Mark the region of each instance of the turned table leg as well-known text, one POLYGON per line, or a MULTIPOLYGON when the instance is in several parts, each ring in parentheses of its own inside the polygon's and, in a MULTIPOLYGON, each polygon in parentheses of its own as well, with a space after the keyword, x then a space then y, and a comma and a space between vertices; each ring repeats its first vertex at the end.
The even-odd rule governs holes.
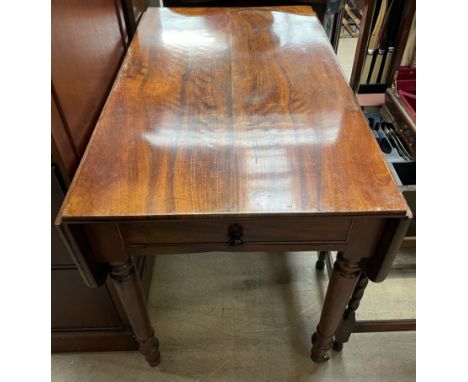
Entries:
POLYGON ((327 352, 331 347, 334 334, 343 316, 344 311, 356 284, 362 265, 361 260, 347 259, 343 256, 343 253, 338 253, 333 269, 322 310, 321 317, 316 331, 312 337, 311 359, 316 362, 323 362, 329 359, 327 352))
POLYGON ((110 275, 112 280, 132 327, 140 346, 139 350, 145 357, 150 366, 157 366, 160 361, 159 342, 154 333, 146 306, 145 298, 140 279, 136 271, 132 259, 126 261, 112 262, 110 275))
POLYGON ((369 280, 367 276, 362 272, 359 280, 357 283, 351 298, 346 309, 344 313, 340 324, 335 334, 335 339, 333 345, 333 349, 336 351, 341 351, 343 347, 343 343, 347 342, 349 339, 356 321, 355 317, 355 313, 359 306, 365 290, 369 280))
POLYGON ((316 262, 315 267, 318 270, 323 270, 325 267, 325 260, 327 253, 326 251, 320 251, 318 254, 318 258, 316 262))

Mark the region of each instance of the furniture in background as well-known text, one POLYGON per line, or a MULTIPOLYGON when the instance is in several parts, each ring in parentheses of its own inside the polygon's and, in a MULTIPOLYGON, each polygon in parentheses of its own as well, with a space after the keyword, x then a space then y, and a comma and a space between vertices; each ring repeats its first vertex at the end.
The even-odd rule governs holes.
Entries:
MULTIPOLYGON (((344 4, 345 0, 226 0, 164 0, 164 6, 169 7, 246 7, 269 6, 277 6, 306 5, 311 6, 313 10, 322 24, 329 39, 336 52, 337 50, 340 35, 342 15, 344 10, 344 4)), ((365 0, 355 0, 360 4, 365 0)))
MULTIPOLYGON (((414 217, 403 245, 415 247, 416 237, 415 221, 416 209, 416 109, 416 0, 365 0, 363 11, 363 21, 355 56, 350 85, 357 94, 358 102, 368 114, 376 113, 369 122, 372 131, 378 140, 385 144, 383 128, 387 122, 390 131, 401 144, 401 150, 407 151, 406 156, 409 160, 397 160, 395 154, 396 150, 385 157, 393 174, 399 183, 400 190, 410 206, 414 217), (381 31, 386 37, 374 33, 375 41, 387 41, 387 46, 393 45, 389 69, 384 81, 364 84, 361 81, 366 59, 373 32, 377 32, 379 28, 375 28, 379 17, 381 16, 381 31), (380 13, 384 8, 385 12, 380 13)), ((377 78, 383 79, 383 69, 377 78)), ((384 64, 389 57, 385 57, 384 64)))
POLYGON ((416 5, 416 0, 367 0, 363 9, 362 21, 350 81, 351 88, 357 93, 384 93, 386 89, 391 86, 395 73, 401 64, 415 15, 416 5))
POLYGON ((324 30, 309 6, 253 8, 151 8, 146 11, 136 33, 138 44, 132 43, 127 54, 126 65, 121 70, 97 124, 95 132, 57 219, 57 226, 71 251, 86 284, 91 287, 102 285, 110 277, 148 363, 153 367, 160 362, 159 345, 147 312, 143 287, 132 257, 149 255, 213 251, 339 251, 331 277, 317 329, 312 338, 311 359, 317 362, 327 361, 333 338, 362 270, 374 282, 385 280, 408 226, 410 217, 406 203, 389 171, 358 104, 342 73, 324 30), (196 40, 182 37, 194 35, 203 36, 196 40))
MULTIPOLYGON (((56 216, 83 154, 127 49, 128 43, 141 14, 142 1, 135 2, 131 14, 123 9, 131 5, 133 1, 95 0, 53 0, 51 4, 52 14, 52 97, 51 101, 52 165, 51 179, 52 183, 52 221, 56 216)), ((56 229, 52 226, 51 235, 52 251, 51 255, 52 351, 132 350, 138 347, 129 323, 111 282, 106 280, 100 288, 90 289, 83 285, 78 269, 56 229)), ((153 258, 142 258, 137 261, 137 268, 147 294, 150 283, 153 258)))
POLYGON ((311 6, 322 23, 323 21, 329 0, 164 0, 163 2, 165 7, 247 7, 270 6, 308 5, 311 6))
MULTIPOLYGON (((376 111, 365 111, 370 128, 376 139, 382 151, 384 157, 411 211, 412 217, 400 249, 416 248, 416 109, 415 105, 416 89, 416 68, 400 67, 394 80, 394 84, 385 92, 385 104, 376 111)), ((341 351, 344 343, 349 340, 351 333, 399 331, 416 331, 416 319, 356 320, 356 313, 368 283, 368 277, 363 271, 344 314, 340 325, 335 333, 334 350, 341 351)), ((330 252, 323 251, 319 253, 316 268, 322 270, 326 265, 329 276, 332 272, 332 256, 330 252)), ((416 264, 398 264, 393 268, 400 269, 416 269, 416 264)))
POLYGON ((348 33, 350 37, 358 37, 361 24, 362 10, 358 8, 354 0, 346 0, 344 4, 344 9, 343 16, 341 22, 343 29, 348 33))
POLYGON ((129 36, 129 40, 131 40, 135 32, 142 15, 150 4, 149 4, 148 0, 121 0, 122 8, 126 26, 127 26, 127 32, 129 36))

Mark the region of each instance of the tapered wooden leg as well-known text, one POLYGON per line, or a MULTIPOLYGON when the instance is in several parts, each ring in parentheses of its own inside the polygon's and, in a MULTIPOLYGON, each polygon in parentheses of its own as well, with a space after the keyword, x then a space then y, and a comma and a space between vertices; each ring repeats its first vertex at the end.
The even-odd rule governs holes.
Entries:
POLYGON ((316 362, 323 362, 329 360, 328 351, 332 346, 333 337, 338 326, 343 316, 344 311, 356 284, 359 275, 362 268, 362 262, 358 260, 344 258, 343 253, 338 253, 328 287, 319 323, 316 331, 312 337, 311 359, 316 362))
POLYGON ((345 311, 342 319, 335 333, 335 338, 333 348, 336 351, 341 351, 343 347, 343 343, 348 341, 352 332, 354 326, 356 322, 355 313, 359 306, 365 290, 369 280, 365 274, 361 273, 351 298, 345 311))
POLYGON ((327 252, 325 251, 320 251, 318 254, 318 260, 316 261, 315 268, 318 270, 323 270, 325 267, 325 260, 327 252))
POLYGON ((139 350, 145 357, 150 366, 157 366, 160 361, 159 342, 154 333, 146 306, 145 298, 140 279, 136 271, 132 259, 125 261, 111 263, 111 272, 110 274, 117 292, 121 301, 140 346, 139 350))

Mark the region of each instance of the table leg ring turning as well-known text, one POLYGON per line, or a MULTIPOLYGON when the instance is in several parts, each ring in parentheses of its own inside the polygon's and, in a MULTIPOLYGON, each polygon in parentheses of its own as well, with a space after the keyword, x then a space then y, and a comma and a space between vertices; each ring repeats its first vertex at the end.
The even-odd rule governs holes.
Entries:
POLYGON ((159 340, 155 337, 146 306, 146 300, 140 279, 135 269, 132 259, 130 258, 124 261, 112 262, 110 275, 118 295, 121 301, 140 346, 139 350, 144 356, 150 366, 156 366, 160 363, 159 340))
POLYGON ((320 320, 316 330, 312 337, 311 359, 315 362, 324 362, 329 359, 328 352, 332 347, 333 343, 333 338, 342 318, 347 305, 355 287, 363 265, 362 259, 353 259, 347 258, 343 253, 339 252, 335 263, 327 290, 320 320))
POLYGON ((312 336, 311 341, 313 346, 311 350, 311 359, 315 362, 320 363, 325 362, 329 360, 328 352, 332 345, 333 340, 333 336, 325 336, 321 335, 318 328, 317 328, 315 333, 312 336))
POLYGON ((145 357, 149 365, 153 367, 158 366, 160 362, 159 341, 155 336, 154 338, 154 332, 149 339, 142 341, 138 341, 140 345, 139 350, 145 357))

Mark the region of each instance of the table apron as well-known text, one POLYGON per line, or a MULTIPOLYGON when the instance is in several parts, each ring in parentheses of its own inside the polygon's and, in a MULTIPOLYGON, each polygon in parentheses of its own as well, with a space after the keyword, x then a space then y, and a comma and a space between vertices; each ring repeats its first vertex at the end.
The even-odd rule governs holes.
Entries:
POLYGON ((225 252, 272 252, 319 251, 341 251, 346 259, 354 261, 369 259, 366 269, 372 281, 383 281, 405 234, 409 217, 360 217, 340 216, 332 217, 261 219, 216 219, 203 221, 125 222, 106 222, 67 224, 70 230, 82 232, 81 236, 86 236, 89 245, 82 245, 83 240, 73 234, 67 237, 75 244, 69 247, 75 258, 84 260, 76 262, 83 274, 88 275, 87 283, 90 287, 99 285, 106 275, 101 272, 100 264, 124 261, 130 256, 195 253, 216 251, 225 252), (96 274, 102 275, 96 280, 96 274))
POLYGON ((168 247, 177 246, 184 246, 190 248, 199 246, 205 247, 209 244, 217 250, 223 250, 228 248, 229 242, 244 243, 239 247, 248 248, 257 247, 282 245, 287 243, 292 245, 318 242, 320 244, 329 242, 336 243, 343 243, 347 241, 351 227, 352 219, 348 217, 299 217, 289 218, 284 217, 280 218, 248 218, 240 219, 230 218, 199 220, 119 223, 118 227, 125 247, 142 246, 168 247))
POLYGON ((126 247, 126 252, 130 255, 134 256, 147 255, 164 255, 190 253, 199 253, 216 251, 227 252, 272 252, 319 251, 344 251, 346 248, 346 242, 317 242, 261 242, 244 244, 238 247, 230 247, 223 243, 195 243, 173 244, 147 245, 131 245, 126 247))

